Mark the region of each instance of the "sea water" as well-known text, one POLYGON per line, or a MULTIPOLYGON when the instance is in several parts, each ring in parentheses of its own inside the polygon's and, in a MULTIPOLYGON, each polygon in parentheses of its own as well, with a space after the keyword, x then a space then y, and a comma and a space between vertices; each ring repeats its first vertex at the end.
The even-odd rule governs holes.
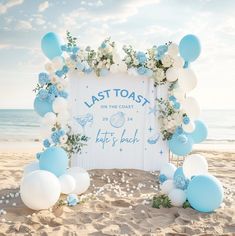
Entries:
MULTIPOLYGON (((32 110, 10 110, 0 109, 0 142, 15 141, 38 141, 40 138, 40 117, 32 110)), ((203 110, 201 115, 201 119, 208 125, 209 133, 207 142, 235 142, 235 110, 203 110)))

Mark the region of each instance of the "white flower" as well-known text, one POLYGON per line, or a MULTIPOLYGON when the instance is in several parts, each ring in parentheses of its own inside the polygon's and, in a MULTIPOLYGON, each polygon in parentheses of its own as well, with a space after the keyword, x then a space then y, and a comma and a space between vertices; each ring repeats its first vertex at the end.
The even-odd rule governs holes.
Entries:
POLYGON ((58 83, 57 86, 58 91, 62 91, 64 88, 64 86, 60 83, 58 83))
POLYGON ((97 66, 98 70, 99 69, 103 67, 103 63, 104 62, 100 61, 97 66))
POLYGON ((131 57, 129 56, 128 55, 125 59, 126 63, 130 63, 131 61, 131 57))
POLYGON ((108 61, 106 64, 106 68, 110 69, 108 68, 110 68, 110 63, 108 61))
POLYGON ((54 71, 54 67, 53 67, 52 63, 49 62, 45 64, 45 70, 49 72, 50 73, 52 73, 54 71))
POLYGON ((136 59, 134 59, 133 63, 136 67, 139 63, 140 62, 136 59))
POLYGON ((147 67, 151 69, 154 68, 155 64, 153 60, 149 60, 147 63, 147 67))
POLYGON ((52 61, 53 66, 55 70, 59 70, 63 67, 64 63, 63 58, 58 56, 58 57, 53 58, 52 61))
POLYGON ((156 82, 160 82, 164 80, 165 76, 164 70, 160 68, 157 68, 157 69, 154 73, 153 75, 156 82))
POLYGON ((172 57, 170 55, 166 54, 166 56, 165 54, 161 60, 162 63, 164 67, 170 67, 173 63, 174 62, 172 57))
POLYGON ((67 142, 68 138, 68 136, 66 135, 64 135, 60 137, 60 143, 65 144, 67 142))
POLYGON ((56 84, 57 83, 59 79, 56 75, 52 74, 51 76, 50 74, 50 80, 52 84, 56 84))

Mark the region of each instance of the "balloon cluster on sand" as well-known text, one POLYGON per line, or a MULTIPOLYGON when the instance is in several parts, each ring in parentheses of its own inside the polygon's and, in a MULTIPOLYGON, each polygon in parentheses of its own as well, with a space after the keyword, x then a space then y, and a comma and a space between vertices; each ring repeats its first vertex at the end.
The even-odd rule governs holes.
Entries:
MULTIPOLYGON (((200 108, 196 100, 192 97, 185 95, 189 92, 195 88, 197 84, 197 79, 195 74, 190 67, 190 63, 196 60, 200 54, 201 50, 199 39, 194 35, 186 35, 181 39, 178 49, 181 57, 184 61, 184 65, 183 68, 178 68, 172 67, 168 69, 166 73, 166 77, 169 82, 175 81, 174 87, 171 93, 171 99, 173 102, 178 104, 183 112, 183 118, 181 126, 177 127, 173 135, 169 141, 168 139, 168 144, 169 148, 173 154, 180 156, 184 156, 188 154, 192 151, 193 144, 199 143, 203 141, 207 138, 207 133, 208 133, 206 125, 200 120, 198 120, 200 115, 200 108)), ((177 45, 174 46, 177 48, 177 45)))
POLYGON ((74 193, 75 194, 82 194, 89 188, 90 184, 90 178, 88 172, 81 168, 77 167, 68 168, 68 160, 66 152, 62 148, 56 147, 50 147, 41 154, 39 161, 36 161, 25 166, 23 179, 21 181, 20 188, 21 198, 25 205, 32 209, 36 210, 47 209, 53 206, 57 202, 59 198, 61 193, 66 194, 74 193))
POLYGON ((188 156, 185 160, 182 167, 176 168, 172 163, 168 163, 161 167, 159 179, 161 184, 160 186, 162 193, 168 195, 172 205, 174 206, 181 207, 187 199, 193 208, 199 211, 204 212, 211 212, 219 208, 223 200, 223 188, 221 182, 213 176, 208 173, 208 165, 206 159, 202 156, 198 154, 194 154, 188 156))

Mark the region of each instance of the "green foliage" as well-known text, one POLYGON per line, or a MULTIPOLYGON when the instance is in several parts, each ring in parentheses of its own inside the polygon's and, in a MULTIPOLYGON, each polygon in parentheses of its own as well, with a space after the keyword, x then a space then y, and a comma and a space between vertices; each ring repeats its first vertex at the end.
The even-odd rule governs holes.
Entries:
POLYGON ((88 137, 84 136, 86 135, 78 134, 66 134, 68 135, 68 139, 66 143, 63 147, 67 152, 69 156, 70 159, 72 155, 80 152, 81 151, 83 146, 87 145, 86 142, 88 141, 88 137))
POLYGON ((189 200, 186 200, 183 205, 183 208, 191 208, 191 206, 189 202, 187 201, 189 200))
POLYGON ((77 46, 77 38, 72 36, 72 34, 68 31, 66 31, 66 35, 68 43, 67 44, 68 47, 73 47, 77 46))
POLYGON ((165 208, 169 208, 172 207, 171 202, 168 196, 164 195, 159 195, 161 196, 155 196, 153 197, 152 206, 154 208, 160 208, 161 206, 165 208))

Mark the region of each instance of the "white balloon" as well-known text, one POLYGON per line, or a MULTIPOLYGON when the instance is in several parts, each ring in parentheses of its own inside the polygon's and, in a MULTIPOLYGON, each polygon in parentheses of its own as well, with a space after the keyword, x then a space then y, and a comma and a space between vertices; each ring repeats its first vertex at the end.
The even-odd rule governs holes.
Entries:
POLYGON ((174 181, 175 180, 170 179, 171 180, 167 180, 163 182, 164 183, 160 185, 161 192, 164 194, 168 195, 171 190, 177 187, 175 186, 174 181))
POLYGON ((184 62, 184 61, 180 56, 176 56, 174 57, 173 58, 173 67, 176 68, 180 69, 183 68, 184 62))
POLYGON ((67 170, 67 174, 71 175, 75 180, 76 184, 75 189, 74 188, 73 193, 80 194, 84 193, 89 187, 90 185, 90 177, 87 171, 81 168, 77 167, 72 167, 67 170))
POLYGON ((173 89, 172 94, 176 97, 178 101, 181 101, 185 99, 185 93, 182 89, 178 87, 178 88, 173 89))
POLYGON ((174 174, 176 169, 176 166, 170 163, 167 163, 165 164, 161 167, 160 174, 164 174, 167 178, 168 179, 173 179, 174 174))
POLYGON ((116 64, 112 64, 110 67, 110 71, 113 73, 117 73, 119 70, 118 65, 116 64))
POLYGON ((127 70, 127 66, 125 62, 122 61, 120 62, 118 68, 119 66, 119 71, 122 72, 126 72, 127 70))
POLYGON ((52 130, 51 132, 51 127, 47 126, 49 125, 41 124, 40 127, 40 135, 42 139, 45 139, 51 136, 52 130))
POLYGON ((52 59, 52 64, 55 70, 58 70, 62 69, 62 68, 64 64, 63 58, 61 57, 56 57, 52 59))
POLYGON ((166 77, 167 81, 172 82, 176 81, 178 78, 178 69, 177 69, 173 67, 172 67, 168 69, 167 69, 166 73, 166 77))
POLYGON ((67 107, 67 103, 66 99, 65 99, 62 97, 57 97, 54 101, 52 105, 53 111, 56 113, 64 112, 65 111, 67 107))
POLYGON ((184 191, 180 189, 172 189, 169 193, 169 195, 168 196, 170 200, 172 205, 177 207, 181 207, 186 200, 186 195, 185 191, 184 191))
POLYGON ((37 170, 30 173, 23 178, 20 185, 20 192, 21 198, 24 204, 28 207, 34 210, 38 210, 47 209, 53 206, 59 199, 61 191, 61 188, 60 183, 57 177, 53 174, 47 171, 41 170, 37 170))
POLYGON ((182 108, 183 110, 187 115, 188 116, 192 119, 195 120, 199 118, 200 114, 200 108, 198 104, 198 103, 195 98, 191 97, 187 97, 184 101, 181 102, 182 108))
POLYGON ((70 113, 68 111, 64 111, 64 112, 59 113, 57 117, 57 121, 60 123, 64 124, 65 123, 69 120, 70 117, 70 113))
POLYGON ((187 68, 188 69, 179 69, 179 74, 178 83, 181 88, 186 92, 188 92, 192 90, 196 87, 197 83, 197 79, 195 74, 191 69, 187 68))
POLYGON ((26 165, 24 168, 24 171, 23 176, 25 176, 30 173, 36 170, 37 170, 41 169, 39 167, 39 162, 37 161, 35 161, 31 163, 26 165))
POLYGON ((187 124, 182 124, 182 127, 184 131, 188 133, 192 133, 195 129, 195 123, 192 121, 191 121, 187 124))
POLYGON ((42 123, 46 124, 44 125, 53 126, 56 122, 56 114, 52 112, 47 112, 49 113, 46 113, 42 119, 42 123))
POLYGON ((196 154, 192 154, 192 155, 187 156, 183 164, 183 172, 185 176, 186 177, 190 179, 191 179, 192 176, 195 176, 203 174, 207 174, 208 172, 208 165, 207 161, 202 155, 196 154))
POLYGON ((60 176, 59 179, 61 187, 61 193, 68 194, 72 193, 74 191, 76 184, 75 180, 71 175, 67 174, 64 174, 60 176))
POLYGON ((172 43, 168 46, 168 50, 167 53, 172 56, 177 56, 178 52, 179 52, 178 47, 178 45, 174 43, 172 43))

